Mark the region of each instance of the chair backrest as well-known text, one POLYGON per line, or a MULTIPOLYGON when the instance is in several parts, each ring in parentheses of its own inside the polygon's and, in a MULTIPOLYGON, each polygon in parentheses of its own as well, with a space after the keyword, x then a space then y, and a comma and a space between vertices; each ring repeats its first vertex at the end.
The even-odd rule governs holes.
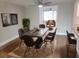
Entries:
POLYGON ((42 37, 38 37, 37 41, 35 43, 35 48, 38 49, 42 46, 43 41, 42 37))
POLYGON ((66 30, 68 41, 70 39, 68 31, 66 30))
POLYGON ((68 31, 66 30, 67 35, 68 33, 68 31))
POLYGON ((23 33, 24 35, 24 31, 21 27, 18 31, 19 36, 22 40, 23 33))
POLYGON ((46 25, 51 25, 52 27, 52 24, 55 28, 56 24, 55 20, 48 20, 46 23, 46 25))
POLYGON ((24 32, 30 31, 29 27, 24 27, 24 32))
POLYGON ((44 24, 40 24, 39 27, 40 28, 45 28, 45 25, 44 24))
POLYGON ((53 37, 49 39, 52 41, 50 41, 51 43, 54 39, 56 34, 57 28, 56 28, 54 32, 55 33, 49 33, 48 36, 52 36, 53 37))
POLYGON ((71 37, 75 37, 76 36, 72 33, 68 33, 70 32, 66 31, 67 35, 68 41, 70 44, 76 44, 76 42, 77 44, 76 39, 72 39, 71 37))
POLYGON ((24 41, 24 42, 28 47, 32 47, 34 44, 34 42, 32 36, 28 36, 26 35, 22 37, 24 41))
POLYGON ((70 33, 67 31, 66 31, 68 39, 71 37, 75 37, 74 33, 70 33))
POLYGON ((54 33, 52 39, 54 39, 56 34, 57 28, 56 28, 54 33))

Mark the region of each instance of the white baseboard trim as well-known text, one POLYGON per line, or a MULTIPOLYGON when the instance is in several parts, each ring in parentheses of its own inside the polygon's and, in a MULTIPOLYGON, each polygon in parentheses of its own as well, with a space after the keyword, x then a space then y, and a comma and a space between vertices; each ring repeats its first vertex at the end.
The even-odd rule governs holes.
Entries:
POLYGON ((66 33, 57 33, 57 35, 66 35, 66 33))
POLYGON ((15 39, 19 37, 19 35, 18 35, 16 36, 15 36, 9 39, 4 42, 1 43, 0 46, 1 47, 6 44, 15 39))

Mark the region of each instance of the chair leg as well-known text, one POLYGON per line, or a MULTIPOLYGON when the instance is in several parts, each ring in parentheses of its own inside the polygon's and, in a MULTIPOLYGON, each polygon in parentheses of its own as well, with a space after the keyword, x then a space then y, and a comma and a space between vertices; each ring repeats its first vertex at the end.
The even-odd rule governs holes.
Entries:
POLYGON ((46 45, 47 47, 47 42, 43 42, 45 43, 43 49, 45 53, 46 45))
POLYGON ((35 55, 39 55, 39 49, 35 49, 35 55))
POLYGON ((24 53, 24 58, 26 54, 28 48, 27 48, 24 53))
POLYGON ((29 50, 29 54, 31 57, 32 53, 32 50, 31 52, 32 47, 29 47, 28 52, 29 50))
POLYGON ((24 58, 26 56, 26 52, 29 52, 30 57, 32 54, 31 48, 33 47, 27 47, 24 53, 24 58))
POLYGON ((19 46, 20 49, 22 42, 22 41, 21 39, 19 46))
POLYGON ((47 42, 45 42, 45 47, 44 45, 45 49, 47 45, 47 42))
POLYGON ((53 45, 52 41, 51 43, 50 41, 51 46, 51 50, 53 53, 53 49, 52 51, 53 47, 52 45, 53 45))

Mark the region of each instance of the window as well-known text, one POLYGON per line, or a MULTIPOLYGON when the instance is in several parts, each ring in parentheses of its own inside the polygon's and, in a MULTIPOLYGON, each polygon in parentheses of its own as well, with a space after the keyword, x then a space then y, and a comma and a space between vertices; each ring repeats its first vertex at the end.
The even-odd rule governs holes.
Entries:
POLYGON ((57 17, 56 12, 57 11, 44 11, 44 21, 52 20, 56 20, 56 15, 57 17))

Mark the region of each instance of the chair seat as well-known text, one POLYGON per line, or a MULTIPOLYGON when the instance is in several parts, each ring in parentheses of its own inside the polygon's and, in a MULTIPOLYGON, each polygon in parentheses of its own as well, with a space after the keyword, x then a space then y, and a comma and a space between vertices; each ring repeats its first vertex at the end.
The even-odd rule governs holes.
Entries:
POLYGON ((76 44, 77 43, 76 40, 74 33, 70 33, 67 31, 66 30, 67 34, 67 37, 70 45, 71 44, 76 44))
POLYGON ((48 38, 52 38, 52 36, 47 36, 48 38))
POLYGON ((69 44, 76 44, 76 40, 72 40, 74 39, 70 40, 69 39, 69 44))
POLYGON ((53 39, 54 34, 53 33, 49 33, 46 37, 46 39, 53 39))
POLYGON ((34 37, 32 38, 34 42, 37 41, 38 38, 36 37, 34 37))
POLYGON ((46 42, 50 42, 52 40, 48 39, 43 40, 46 42))
POLYGON ((53 33, 49 33, 50 34, 47 34, 51 36, 55 34, 53 33))
POLYGON ((74 34, 72 33, 67 33, 71 36, 74 36, 74 34))
POLYGON ((46 37, 46 39, 52 39, 52 37, 46 37))
POLYGON ((53 36, 48 35, 45 39, 45 42, 53 40, 53 36))
POLYGON ((73 40, 77 39, 76 38, 72 36, 70 38, 73 40))

